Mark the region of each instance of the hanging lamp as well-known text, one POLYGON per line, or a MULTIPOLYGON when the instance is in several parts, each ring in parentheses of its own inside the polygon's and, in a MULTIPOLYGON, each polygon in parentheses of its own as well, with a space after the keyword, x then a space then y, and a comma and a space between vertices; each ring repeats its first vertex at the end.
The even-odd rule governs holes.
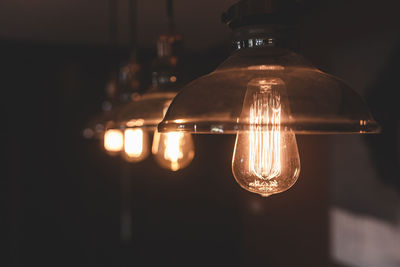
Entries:
MULTIPOLYGON (((84 138, 89 139, 101 140, 103 144, 103 141, 105 132, 108 122, 113 120, 116 112, 121 103, 120 91, 117 84, 118 80, 117 76, 114 72, 110 78, 105 87, 105 91, 106 97, 101 104, 101 108, 100 112, 91 118, 86 124, 84 128, 82 133, 84 138)), ((108 45, 110 49, 115 48, 117 41, 118 22, 117 21, 117 1, 109 0, 108 3, 108 12, 109 22, 108 26, 109 30, 109 43, 108 45)))
POLYGON ((132 52, 128 63, 119 69, 119 75, 118 79, 115 83, 115 87, 117 88, 118 97, 115 106, 111 111, 104 114, 103 119, 105 126, 104 132, 101 140, 105 150, 108 154, 113 156, 118 155, 124 152, 127 145, 124 139, 124 133, 117 121, 117 117, 120 112, 125 109, 125 107, 129 105, 135 96, 139 95, 140 87, 140 71, 141 67, 136 58, 136 53, 132 52))
MULTIPOLYGON (((136 28, 136 16, 137 5, 136 0, 129 0, 129 7, 130 33, 130 49, 131 51, 129 61, 121 67, 117 67, 110 80, 105 87, 106 98, 102 103, 101 108, 102 112, 91 119, 86 125, 83 131, 84 138, 99 140, 102 147, 106 153, 112 156, 119 155, 124 148, 124 138, 123 133, 116 123, 116 116, 125 105, 131 101, 131 98, 138 94, 141 88, 140 79, 141 71, 141 67, 136 58, 137 43, 136 28)), ((117 3, 114 1, 110 1, 109 13, 110 21, 110 47, 115 47, 117 44, 117 35, 118 29, 117 24, 117 3)))
POLYGON ((148 91, 142 94, 136 94, 130 103, 120 110, 116 118, 118 123, 118 127, 124 130, 124 150, 123 155, 126 160, 133 162, 137 162, 143 160, 149 153, 150 147, 148 133, 154 133, 151 151, 159 165, 169 170, 176 171, 185 167, 191 162, 194 156, 194 147, 191 133, 171 132, 161 134, 157 132, 157 125, 162 119, 171 101, 175 96, 178 90, 182 84, 177 71, 178 57, 182 44, 182 37, 174 32, 172 5, 172 0, 167 0, 167 12, 169 23, 169 30, 168 34, 163 34, 158 38, 157 45, 157 57, 152 66, 153 70, 152 75, 152 84, 148 91))
POLYGON ((251 0, 242 0, 232 6, 223 14, 222 19, 233 31, 233 40, 234 52, 213 72, 197 79, 187 85, 176 95, 158 128, 160 132, 178 131, 190 133, 219 134, 237 134, 232 164, 233 174, 238 183, 247 190, 265 196, 285 191, 293 185, 299 176, 300 164, 295 134, 379 133, 380 129, 362 98, 341 80, 315 68, 300 55, 288 49, 293 43, 294 24, 297 13, 297 1, 251 0))

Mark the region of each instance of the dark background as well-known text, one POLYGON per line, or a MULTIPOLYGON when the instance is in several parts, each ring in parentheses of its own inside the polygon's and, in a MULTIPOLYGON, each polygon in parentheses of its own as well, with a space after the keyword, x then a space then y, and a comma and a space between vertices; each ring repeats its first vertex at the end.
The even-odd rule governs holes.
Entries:
MULTIPOLYGON (((2 174, 2 200, 5 209, 1 216, 2 240, 6 243, 0 261, 1 266, 291 266, 400 266, 400 259, 393 254, 385 255, 386 261, 379 261, 380 250, 397 249, 400 234, 399 131, 398 83, 400 54, 399 23, 395 1, 309 1, 299 28, 301 53, 320 69, 344 79, 367 100, 375 118, 383 125, 383 134, 374 136, 297 136, 302 168, 298 182, 287 192, 265 199, 242 190, 235 182, 231 173, 231 160, 235 136, 194 135, 196 156, 187 168, 175 173, 159 168, 151 156, 139 164, 127 164, 120 158, 106 155, 98 141, 84 139, 81 134, 86 123, 99 112, 105 96, 104 89, 114 69, 129 58, 129 21, 126 9, 127 1, 118 1, 118 31, 114 37, 110 36, 108 1, 7 1, 0 2, 0 65, 2 112, 6 117, 5 155, 7 171, 2 174), (391 248, 380 247, 380 241, 359 236, 352 237, 352 243, 364 247, 348 256, 337 250, 347 245, 335 237, 341 233, 333 210, 343 210, 366 221, 372 218, 393 229, 385 243, 391 248), (120 224, 130 218, 131 234, 124 232, 120 224), (362 253, 372 251, 373 261, 362 253)), ((219 14, 236 1, 182 1, 174 1, 177 30, 185 38, 185 76, 189 80, 210 72, 229 55, 229 30, 219 20, 219 14)), ((138 59, 143 65, 144 73, 151 71, 149 62, 155 57, 155 42, 158 35, 166 30, 165 1, 138 0, 138 59)), ((151 76, 143 74, 143 85, 149 84, 151 76)))

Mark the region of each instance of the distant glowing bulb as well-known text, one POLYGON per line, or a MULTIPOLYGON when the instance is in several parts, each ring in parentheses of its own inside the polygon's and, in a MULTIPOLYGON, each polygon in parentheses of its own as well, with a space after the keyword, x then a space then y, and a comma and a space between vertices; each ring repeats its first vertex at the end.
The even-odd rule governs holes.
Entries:
POLYGON ((132 129, 125 129, 124 134, 124 151, 123 155, 124 159, 130 162, 136 162, 140 161, 144 159, 148 156, 149 152, 148 136, 142 129, 138 128, 132 129))
POLYGON ((154 134, 152 149, 152 153, 156 156, 154 157, 161 167, 176 171, 185 167, 191 162, 194 156, 194 149, 193 142, 191 134, 179 132, 174 132, 160 133, 156 131, 154 134))
POLYGON ((104 135, 104 147, 106 151, 112 153, 110 154, 116 153, 122 150, 124 141, 123 138, 123 132, 117 129, 107 129, 104 135))
POLYGON ((128 156, 133 157, 138 157, 142 154, 143 150, 143 131, 140 129, 126 129, 124 135, 125 140, 124 145, 125 152, 128 156))
POLYGON ((290 129, 281 130, 281 120, 288 121, 289 108, 285 84, 280 78, 271 78, 269 79, 254 79, 249 82, 240 119, 242 121, 248 122, 249 126, 248 131, 241 131, 237 134, 232 163, 232 169, 235 178, 240 185, 247 190, 265 196, 282 192, 290 188, 296 181, 299 175, 300 169, 300 163, 295 135, 290 129))

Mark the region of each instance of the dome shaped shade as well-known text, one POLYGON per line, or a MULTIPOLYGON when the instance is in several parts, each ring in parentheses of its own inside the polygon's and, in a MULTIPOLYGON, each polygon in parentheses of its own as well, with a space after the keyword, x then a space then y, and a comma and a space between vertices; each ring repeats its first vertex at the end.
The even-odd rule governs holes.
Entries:
POLYGON ((157 125, 162 119, 168 106, 173 98, 176 94, 176 92, 155 92, 153 93, 147 93, 140 96, 135 97, 132 101, 124 106, 118 113, 116 117, 118 125, 124 128, 129 128, 140 127, 145 130, 151 131, 155 130, 157 125))
POLYGON ((275 47, 264 47, 237 51, 224 62, 213 72, 197 79, 185 86, 177 95, 172 102, 163 120, 158 127, 159 132, 176 131, 184 131, 196 133, 236 133, 240 131, 249 131, 251 123, 248 118, 240 118, 242 111, 243 103, 249 82, 255 79, 279 79, 283 81, 287 91, 290 114, 279 123, 283 130, 289 129, 298 134, 337 133, 374 133, 379 132, 379 126, 372 117, 362 98, 341 80, 318 70, 305 61, 301 56, 287 50, 275 47))

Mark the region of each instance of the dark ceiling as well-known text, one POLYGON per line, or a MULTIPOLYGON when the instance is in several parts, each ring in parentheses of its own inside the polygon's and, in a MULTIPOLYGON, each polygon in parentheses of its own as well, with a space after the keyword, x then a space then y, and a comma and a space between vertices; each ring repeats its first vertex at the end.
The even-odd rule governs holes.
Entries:
MULTIPOLYGON (((86 45, 106 45, 109 41, 109 0, 72 1, 64 0, 37 0, 33 1, 15 0, 2 0, 0 4, 0 39, 13 40, 28 40, 40 43, 46 43, 86 45)), ((190 50, 197 50, 206 48, 222 42, 228 37, 230 32, 224 24, 220 22, 220 14, 237 0, 220 0, 216 1, 210 0, 197 1, 175 0, 174 5, 175 19, 178 32, 185 37, 185 47, 190 50)), ((166 1, 158 0, 137 0, 138 26, 138 38, 140 46, 152 46, 160 33, 165 32, 167 28, 166 7, 166 1)), ((127 45, 129 41, 129 0, 116 0, 118 8, 118 44, 127 45)))

